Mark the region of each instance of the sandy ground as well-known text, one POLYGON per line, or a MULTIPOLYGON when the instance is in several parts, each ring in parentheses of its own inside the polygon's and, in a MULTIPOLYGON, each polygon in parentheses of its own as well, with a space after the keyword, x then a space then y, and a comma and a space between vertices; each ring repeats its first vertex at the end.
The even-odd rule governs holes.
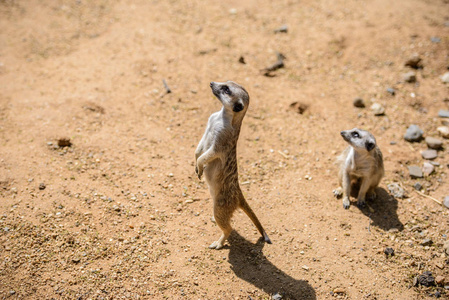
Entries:
POLYGON ((439 164, 432 175, 411 180, 407 166, 424 164, 420 151, 427 149, 426 142, 408 143, 402 138, 409 124, 418 124, 427 136, 438 137, 437 127, 446 124, 437 116, 439 109, 448 109, 448 87, 439 79, 449 66, 449 5, 447 1, 402 0, 346 1, 138 1, 0 0, 0 298, 5 299, 281 299, 423 299, 439 293, 443 299, 449 292, 443 286, 413 287, 413 278, 427 270, 449 281, 449 261, 443 247, 449 233, 449 210, 416 192, 412 186, 419 181, 423 193, 441 201, 449 194, 447 139, 435 160, 439 164), (194 152, 210 114, 221 107, 209 89, 209 81, 234 80, 247 88, 251 101, 238 144, 240 180, 244 194, 271 237, 273 245, 264 244, 248 218, 240 210, 233 218, 234 233, 223 250, 211 250, 206 247, 220 235, 220 229, 211 221, 212 205, 206 182, 198 180, 194 172, 194 152), (331 192, 337 185, 335 158, 346 146, 338 132, 358 126, 372 132, 384 154, 386 174, 378 191, 379 197, 362 210, 353 204, 347 211, 331 192), (276 62, 276 51, 286 56, 285 67, 264 77, 262 69, 276 62), (393 198, 386 185, 396 182, 407 191, 408 198, 393 198), (415 70, 403 65, 416 52, 422 59, 423 68, 415 70), (417 83, 403 83, 401 73, 415 71, 417 83), (376 102, 386 108, 384 116, 375 116, 369 107, 376 102), (367 108, 355 108, 352 102, 355 97, 363 97, 367 108), (307 108, 301 115, 289 107, 295 101, 307 108), (70 138, 70 147, 58 147, 60 138, 70 138), (384 255, 386 246, 395 249, 394 257, 384 255), (288 25, 288 33, 274 33, 282 25, 288 25), (172 92, 167 94, 162 81, 166 81, 172 92), (394 97, 385 90, 391 86, 396 92, 394 97))

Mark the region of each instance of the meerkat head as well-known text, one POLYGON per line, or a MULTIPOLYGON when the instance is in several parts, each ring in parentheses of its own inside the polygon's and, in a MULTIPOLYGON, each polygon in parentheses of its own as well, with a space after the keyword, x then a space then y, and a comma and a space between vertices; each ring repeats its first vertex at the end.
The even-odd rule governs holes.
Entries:
POLYGON ((350 144, 355 150, 360 151, 366 151, 370 152, 372 150, 376 147, 376 141, 373 135, 367 131, 356 128, 349 130, 341 131, 341 134, 344 140, 350 144))
POLYGON ((236 83, 231 81, 225 82, 211 82, 210 84, 213 94, 218 98, 225 108, 227 110, 231 111, 235 114, 240 114, 244 115, 248 107, 249 103, 249 96, 246 90, 241 86, 236 83))

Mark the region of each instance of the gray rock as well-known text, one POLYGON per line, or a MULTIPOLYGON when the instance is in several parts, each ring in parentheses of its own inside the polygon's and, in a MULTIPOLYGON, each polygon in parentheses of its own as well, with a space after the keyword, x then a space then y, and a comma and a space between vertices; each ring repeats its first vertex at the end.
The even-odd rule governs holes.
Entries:
POLYGON ((428 176, 433 173, 435 169, 434 165, 432 165, 432 164, 428 162, 424 162, 422 169, 423 173, 427 176, 428 176))
POLYGON ((401 199, 405 198, 405 192, 403 188, 397 183, 391 183, 387 185, 387 187, 389 191, 392 195, 394 198, 401 199))
POLYGON ((420 167, 415 165, 413 165, 408 167, 409 171, 409 174, 411 178, 421 178, 423 177, 423 173, 420 167))
POLYGON ((373 112, 375 116, 379 116, 384 115, 385 111, 385 109, 382 105, 378 103, 374 103, 373 105, 372 103, 371 109, 373 112))
POLYGON ((353 105, 356 107, 360 108, 364 108, 365 107, 365 103, 363 99, 361 98, 355 98, 353 101, 353 105))
POLYGON ((410 72, 404 73, 403 72, 402 77, 403 81, 407 82, 408 83, 412 83, 416 82, 416 76, 415 72, 411 71, 410 72))
POLYGON ((281 300, 283 298, 281 294, 277 293, 273 295, 272 296, 272 300, 281 300))
POLYGON ((288 31, 288 26, 286 25, 282 25, 282 26, 274 30, 274 33, 287 33, 288 31))
POLYGON ((416 189, 414 190, 420 191, 423 187, 421 183, 417 182, 416 182, 413 187, 416 189))
POLYGON ((443 205, 448 208, 449 208, 449 196, 446 196, 443 201, 443 205))
POLYGON ((430 137, 426 137, 425 140, 428 147, 432 149, 441 149, 443 142, 440 140, 436 138, 430 137))
POLYGON ((449 127, 447 126, 441 126, 437 128, 437 130, 441 135, 441 136, 445 138, 449 138, 449 127))
POLYGON ((426 239, 422 241, 421 244, 423 246, 429 246, 433 244, 433 241, 430 239, 426 239))
POLYGON ((432 43, 440 43, 441 42, 441 38, 437 37, 431 37, 430 39, 432 43))
POLYGON ((439 117, 444 118, 449 118, 449 110, 439 110, 438 115, 439 117))
POLYGON ((431 160, 435 159, 438 155, 436 150, 432 149, 427 149, 429 150, 425 150, 421 152, 421 154, 424 159, 431 160))
POLYGON ((424 133, 422 129, 417 125, 410 125, 407 129, 405 134, 404 137, 405 140, 411 142, 419 142, 422 138, 424 133))
POLYGON ((449 83, 449 72, 447 72, 441 76, 441 79, 443 83, 449 83))
POLYGON ((422 68, 422 64, 421 63, 422 59, 420 58, 418 54, 414 54, 412 57, 405 62, 405 66, 407 66, 415 69, 422 68))
POLYGON ((435 284, 435 278, 433 277, 431 272, 427 271, 426 271, 421 275, 419 275, 414 278, 414 283, 413 281, 414 286, 416 286, 420 285, 428 287, 430 286, 434 286, 435 284))
POLYGON ((393 96, 394 96, 396 92, 394 88, 389 87, 389 88, 386 89, 387 92, 393 96))

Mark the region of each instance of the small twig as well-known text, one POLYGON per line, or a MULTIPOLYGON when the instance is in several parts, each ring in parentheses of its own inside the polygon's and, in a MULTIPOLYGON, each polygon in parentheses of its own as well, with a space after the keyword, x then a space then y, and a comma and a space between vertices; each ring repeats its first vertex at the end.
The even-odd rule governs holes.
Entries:
POLYGON ((419 191, 415 190, 413 190, 417 193, 422 196, 430 199, 441 205, 443 205, 442 202, 441 202, 435 198, 425 194, 419 191))
POLYGON ((288 155, 287 155, 279 150, 277 152, 283 156, 284 158, 288 159, 289 158, 288 155))
POLYGON ((276 70, 284 67, 284 61, 286 57, 281 53, 276 53, 277 57, 277 61, 272 65, 262 70, 263 71, 264 71, 263 75, 270 77, 274 76, 270 73, 276 70))
POLYGON ((171 90, 168 85, 165 79, 163 79, 163 84, 166 90, 167 94, 171 93, 171 90))

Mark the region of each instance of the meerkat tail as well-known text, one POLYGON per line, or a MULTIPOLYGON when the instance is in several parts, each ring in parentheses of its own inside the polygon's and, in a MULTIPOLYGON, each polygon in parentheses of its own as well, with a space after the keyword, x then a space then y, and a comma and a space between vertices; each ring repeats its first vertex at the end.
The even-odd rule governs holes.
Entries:
POLYGON ((266 243, 271 244, 273 243, 271 241, 264 229, 257 217, 249 205, 243 197, 240 202, 240 207, 248 216, 257 228, 260 233, 264 239, 266 243))

